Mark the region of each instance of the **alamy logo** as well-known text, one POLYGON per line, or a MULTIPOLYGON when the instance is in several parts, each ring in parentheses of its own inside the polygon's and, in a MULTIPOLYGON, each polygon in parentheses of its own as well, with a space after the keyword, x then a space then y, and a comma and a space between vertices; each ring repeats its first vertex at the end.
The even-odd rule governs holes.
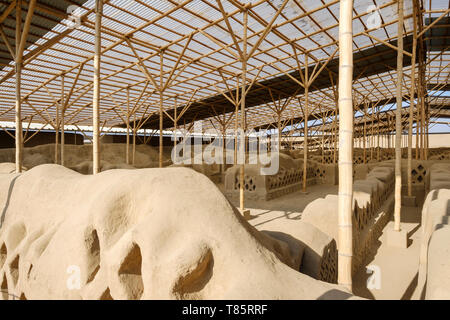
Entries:
POLYGON ((269 137, 266 133, 257 132, 253 130, 246 132, 242 130, 228 130, 223 134, 214 129, 202 130, 202 121, 197 121, 194 125, 194 132, 191 133, 185 130, 178 130, 173 137, 174 140, 181 136, 181 140, 172 150, 171 158, 174 164, 235 164, 257 164, 261 165, 260 173, 263 175, 273 175, 277 173, 279 168, 279 143, 277 134, 269 137), (212 140, 212 142, 206 145, 202 142, 212 140))
POLYGON ((67 289, 70 290, 80 290, 81 288, 81 270, 79 266, 75 265, 69 265, 66 271, 69 276, 66 282, 67 289))
POLYGON ((370 5, 365 12, 369 14, 368 15, 366 22, 368 29, 377 29, 381 27, 382 20, 381 17, 380 11, 378 7, 374 5, 370 5))
POLYGON ((367 280, 367 288, 369 289, 373 289, 380 290, 381 288, 381 269, 379 266, 375 265, 370 265, 366 267, 366 272, 370 275, 367 280))
POLYGON ((81 8, 75 5, 71 5, 67 7, 67 14, 69 15, 67 19, 68 21, 66 24, 68 28, 72 29, 76 29, 80 27, 81 25, 81 8))

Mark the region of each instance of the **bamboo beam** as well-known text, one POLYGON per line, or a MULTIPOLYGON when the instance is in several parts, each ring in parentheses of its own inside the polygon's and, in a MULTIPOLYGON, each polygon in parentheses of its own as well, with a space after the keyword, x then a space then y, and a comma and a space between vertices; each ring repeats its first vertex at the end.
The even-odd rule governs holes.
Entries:
MULTIPOLYGON (((64 166, 65 158, 65 131, 64 127, 65 123, 65 116, 64 118, 65 112, 64 105, 61 105, 61 143, 60 160, 60 164, 64 166)), ((61 75, 61 98, 60 103, 62 104, 64 100, 64 75, 61 75)))
POLYGON ((242 68, 242 81, 240 102, 241 104, 241 112, 240 125, 242 132, 243 137, 241 137, 243 157, 243 162, 240 166, 240 173, 239 177, 240 185, 240 207, 242 214, 245 208, 244 197, 244 184, 245 186, 244 178, 245 174, 246 144, 246 138, 245 134, 246 130, 245 125, 245 117, 246 95, 247 73, 247 60, 249 56, 247 52, 247 37, 248 15, 248 11, 245 9, 244 14, 243 49, 242 58, 241 60, 242 68))
POLYGON ((394 231, 400 231, 401 207, 401 191, 402 187, 401 174, 401 157, 402 159, 401 146, 402 131, 401 112, 403 99, 402 98, 403 62, 403 0, 398 0, 398 46, 399 50, 397 52, 397 75, 396 106, 396 113, 395 158, 395 195, 394 218, 394 231))
POLYGON ((353 43, 352 26, 353 0, 341 0, 340 5, 339 32, 339 141, 339 189, 338 222, 338 283, 351 291, 352 289, 352 258, 353 252, 352 217, 353 195, 353 112, 352 88, 353 66, 352 41, 353 43))
POLYGON ((127 103, 126 122, 126 150, 125 154, 126 160, 126 164, 130 164, 129 150, 130 140, 129 133, 130 135, 130 103, 129 88, 128 86, 126 90, 127 98, 127 103))
POLYGON ((21 107, 21 83, 22 61, 23 52, 19 51, 20 45, 21 33, 21 29, 22 21, 21 14, 22 8, 21 10, 22 1, 18 0, 16 3, 16 31, 15 35, 16 37, 15 41, 16 49, 16 59, 15 64, 16 74, 15 89, 16 93, 15 116, 15 123, 16 127, 15 134, 15 156, 16 172, 20 173, 22 172, 23 152, 23 135, 22 130, 21 107))
POLYGON ((1 25, 4 21, 14 9, 18 7, 17 5, 17 1, 15 0, 13 1, 12 1, 2 14, 0 17, 0 23, 1 25))
POLYGON ((14 50, 11 45, 3 29, 3 27, 0 23, 0 35, 3 41, 7 47, 8 50, 10 54, 14 61, 16 59, 15 56, 14 50))
MULTIPOLYGON (((54 99, 56 112, 55 121, 56 126, 55 131, 55 135, 54 162, 55 164, 59 164, 59 142, 60 122, 60 118, 61 106, 57 99, 52 96, 54 99)), ((50 95, 50 91, 45 87, 49 93, 50 95)))
POLYGON ((305 53, 305 72, 304 77, 305 81, 304 86, 305 94, 304 92, 305 99, 305 103, 303 111, 304 115, 304 141, 303 146, 304 144, 303 155, 303 167, 302 192, 306 194, 307 174, 307 168, 308 146, 308 133, 309 101, 309 76, 308 61, 308 57, 305 53))
POLYGON ((412 0, 413 10, 413 38, 411 67, 411 71, 410 102, 409 110, 408 133, 408 149, 407 172, 407 193, 410 198, 412 195, 412 142, 413 120, 414 115, 413 111, 415 103, 414 101, 415 91, 415 71, 416 57, 417 35, 417 10, 416 6, 417 4, 416 0, 412 0))
POLYGON ((159 94, 160 98, 159 111, 159 168, 163 168, 163 112, 164 108, 163 103, 163 76, 164 72, 163 67, 163 51, 161 51, 160 54, 160 87, 159 94))
POLYGON ((98 174, 100 171, 100 134, 99 130, 100 112, 100 77, 101 49, 101 28, 103 9, 103 0, 96 0, 95 5, 95 46, 94 65, 93 94, 93 163, 93 174, 98 174))

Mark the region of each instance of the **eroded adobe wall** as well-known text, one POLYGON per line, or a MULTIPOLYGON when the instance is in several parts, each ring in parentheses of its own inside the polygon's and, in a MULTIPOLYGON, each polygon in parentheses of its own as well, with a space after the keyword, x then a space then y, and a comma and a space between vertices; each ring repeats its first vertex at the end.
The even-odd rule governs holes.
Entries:
POLYGON ((351 297, 337 286, 318 281, 292 269, 287 247, 259 232, 248 224, 207 177, 187 168, 142 169, 136 170, 111 170, 95 175, 85 176, 58 165, 41 165, 21 174, 0 174, 0 204, 4 209, 4 220, 0 229, 0 283, 2 290, 24 299, 318 299, 345 299, 351 297))
POLYGON ((441 164, 437 163, 430 167, 430 191, 425 200, 422 211, 422 219, 421 224, 422 228, 419 273, 419 285, 425 284, 425 287, 418 288, 422 294, 422 298, 429 299, 450 299, 450 227, 449 223, 450 219, 450 164, 441 164))

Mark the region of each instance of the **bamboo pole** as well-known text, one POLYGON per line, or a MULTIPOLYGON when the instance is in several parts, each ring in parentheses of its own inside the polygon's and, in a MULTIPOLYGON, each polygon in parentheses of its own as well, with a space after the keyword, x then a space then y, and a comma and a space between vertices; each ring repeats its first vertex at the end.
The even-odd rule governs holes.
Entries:
POLYGON ((366 141, 367 137, 366 126, 367 106, 367 102, 365 102, 364 111, 364 115, 363 132, 363 162, 365 165, 366 161, 366 141))
POLYGON ((398 0, 398 35, 397 33, 398 40, 397 63, 397 77, 396 100, 396 132, 395 155, 395 195, 394 218, 394 231, 400 231, 401 207, 401 190, 402 186, 401 175, 401 160, 402 156, 401 151, 402 125, 401 113, 402 105, 402 91, 403 69, 403 0, 398 0))
POLYGON ((160 95, 159 114, 159 168, 162 168, 163 166, 163 93, 164 92, 160 91, 160 95))
POLYGON ((126 128, 126 151, 125 156, 126 160, 126 164, 130 164, 129 150, 130 140, 130 103, 129 88, 128 86, 126 91, 127 97, 127 116, 126 121, 127 119, 126 128))
POLYGON ((245 113, 246 93, 247 71, 247 36, 248 14, 247 9, 244 13, 244 20, 243 53, 243 57, 241 58, 242 64, 242 82, 240 102, 241 102, 241 119, 240 123, 242 131, 243 137, 242 141, 243 145, 242 147, 243 157, 244 162, 240 166, 240 208, 243 213, 244 211, 244 187, 245 165, 246 145, 245 134, 246 130, 245 125, 245 113))
POLYGON ((334 141, 333 145, 334 149, 333 156, 333 164, 336 164, 337 156, 337 149, 338 133, 337 122, 337 118, 338 102, 339 104, 337 97, 336 98, 336 102, 335 115, 333 124, 334 128, 334 141))
POLYGON ((174 148, 176 147, 177 143, 177 123, 178 119, 177 110, 178 106, 177 101, 177 96, 175 96, 175 101, 174 116, 173 121, 174 119, 174 148))
POLYGON ((391 146, 391 137, 390 133, 391 123, 391 118, 387 113, 386 117, 387 115, 387 145, 388 153, 390 152, 391 146))
POLYGON ((425 159, 424 151, 425 147, 424 144, 425 144, 424 140, 425 130, 425 123, 424 92, 424 84, 422 72, 423 68, 423 64, 421 62, 420 71, 420 79, 421 77, 420 86, 420 106, 421 112, 420 110, 421 115, 421 119, 420 121, 421 125, 420 144, 420 159, 423 160, 425 159))
POLYGON ((135 165, 135 161, 136 145, 136 130, 137 132, 136 123, 136 113, 134 113, 133 130, 133 139, 132 156, 132 165, 135 165))
POLYGON ((61 107, 60 103, 56 103, 55 107, 56 111, 55 124, 56 122, 55 134, 55 138, 54 163, 57 164, 59 163, 59 143, 60 123, 60 117, 61 107))
POLYGON ((281 135, 282 137, 281 130, 281 113, 278 109, 277 114, 277 124, 278 140, 278 147, 280 151, 281 149, 281 135))
POLYGON ((162 50, 160 53, 160 86, 159 91, 160 95, 159 114, 159 168, 163 168, 163 71, 164 73, 163 66, 163 56, 164 52, 162 50))
POLYGON ((411 71, 410 102, 409 111, 408 134, 408 150, 407 173, 407 188, 408 196, 411 197, 412 195, 412 141, 413 119, 413 114, 415 94, 415 71, 416 57, 417 35, 417 14, 416 1, 413 1, 413 41, 412 50, 411 67, 411 71))
POLYGON ((353 63, 352 41, 353 43, 352 24, 353 0, 341 0, 340 5, 339 34, 339 141, 339 189, 338 222, 338 283, 351 291, 352 289, 352 255, 353 251, 352 220, 353 192, 353 107, 352 93, 353 63))
MULTIPOLYGON (((428 160, 428 156, 429 140, 429 116, 430 118, 428 107, 429 109, 428 100, 427 96, 425 99, 426 99, 425 106, 426 104, 426 112, 425 129, 425 149, 424 154, 425 152, 424 160, 428 160)), ((426 89, 426 84, 425 87, 426 89)))
POLYGON ((374 150, 375 143, 374 130, 374 107, 372 104, 371 117, 371 126, 370 143, 370 160, 373 160, 374 150))
POLYGON ((304 139, 303 146, 304 144, 303 157, 303 173, 302 188, 302 192, 306 193, 307 175, 307 167, 308 145, 308 119, 309 115, 308 111, 309 105, 309 80, 308 57, 305 53, 305 65, 304 86, 305 94, 304 117, 304 139))
POLYGON ((378 108, 377 115, 377 162, 381 161, 380 160, 380 155, 381 149, 380 151, 381 146, 380 135, 380 115, 379 117, 380 112, 380 108, 378 108))
POLYGON ((61 132, 61 136, 60 157, 60 164, 64 166, 65 158, 65 132, 64 128, 65 122, 64 116, 65 112, 64 103, 64 75, 61 75, 61 103, 60 101, 61 109, 61 126, 60 124, 61 132))
POLYGON ((320 111, 322 114, 322 135, 321 148, 322 164, 326 163, 325 162, 324 154, 325 144, 325 117, 323 111, 322 113, 322 109, 320 106, 320 111))
POLYGON ((237 75, 236 80, 236 92, 235 115, 235 126, 234 151, 234 163, 232 164, 236 165, 237 163, 237 155, 238 137, 237 135, 239 123, 238 115, 239 111, 239 100, 240 98, 239 91, 240 86, 239 82, 239 78, 237 75))
POLYGON ((15 114, 15 123, 16 127, 15 134, 15 156, 16 172, 22 172, 23 150, 23 138, 21 116, 21 83, 22 61, 22 55, 19 50, 20 44, 22 19, 21 18, 21 6, 22 2, 21 0, 17 0, 16 5, 16 35, 15 33, 16 55, 15 68, 16 74, 15 89, 16 93, 15 114))
POLYGON ((98 174, 100 171, 100 131, 99 133, 100 125, 100 79, 100 74, 101 44, 101 25, 103 10, 103 0, 96 0, 95 7, 95 43, 94 66, 93 98, 93 174, 98 174))

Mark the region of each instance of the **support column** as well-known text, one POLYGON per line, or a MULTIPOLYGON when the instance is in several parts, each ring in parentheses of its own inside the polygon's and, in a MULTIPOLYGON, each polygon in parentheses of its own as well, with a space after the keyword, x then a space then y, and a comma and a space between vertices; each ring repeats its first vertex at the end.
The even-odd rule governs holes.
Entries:
POLYGON ((160 96, 159 115, 159 168, 163 168, 163 95, 164 89, 163 80, 164 68, 163 64, 164 60, 164 53, 162 50, 160 53, 160 85, 159 92, 160 96))
POLYGON ((398 0, 398 35, 397 67, 397 77, 396 100, 396 124, 395 163, 395 195, 394 218, 394 231, 400 231, 401 207, 401 190, 402 186, 401 175, 401 160, 402 156, 401 151, 402 125, 401 113, 402 105, 402 90, 403 68, 403 0, 398 0))
POLYGON ((334 149, 333 156, 333 164, 336 164, 337 156, 337 148, 338 134, 337 121, 337 117, 338 103, 339 103, 337 99, 336 100, 336 105, 334 121, 333 125, 334 127, 334 141, 333 145, 334 149))
POLYGON ((126 121, 127 119, 126 128, 126 151, 125 155, 126 159, 126 164, 129 165, 130 163, 129 152, 130 146, 129 148, 130 142, 130 123, 129 125, 130 119, 130 102, 129 91, 129 87, 127 87, 127 114, 126 121))
POLYGON ((366 141, 367 137, 366 126, 367 106, 367 102, 365 102, 364 113, 363 133, 363 162, 365 165, 366 161, 366 141))
POLYGON ((135 165, 135 161, 136 145, 136 130, 137 132, 136 123, 136 112, 134 112, 133 132, 133 138, 132 155, 132 163, 133 167, 135 165))
POLYGON ((305 75, 304 79, 305 85, 305 94, 304 117, 304 141, 303 146, 304 144, 303 157, 303 171, 302 192, 306 194, 307 174, 307 167, 308 145, 308 119, 309 115, 308 111, 309 105, 309 82, 308 57, 305 53, 305 75))
POLYGON ((60 164, 64 166, 65 156, 65 132, 64 128, 65 122, 64 115, 65 117, 64 92, 64 75, 61 75, 61 104, 60 102, 61 110, 61 119, 60 123, 61 133, 60 160, 60 164))
POLYGON ((16 29, 15 40, 16 54, 15 68, 16 74, 15 89, 16 93, 15 116, 15 124, 16 128, 15 133, 15 156, 16 172, 22 172, 23 152, 23 137, 21 117, 21 83, 22 61, 22 55, 20 51, 21 29, 22 22, 21 15, 21 7, 22 1, 18 0, 16 3, 16 29))
POLYGON ((175 101, 174 116, 173 121, 174 119, 174 131, 173 136, 174 134, 174 149, 176 148, 177 142, 177 123, 178 119, 177 110, 178 105, 177 102, 177 98, 175 95, 175 101))
POLYGON ((96 20, 95 21, 95 43, 94 66, 93 98, 93 174, 98 174, 100 171, 100 122, 99 124, 100 118, 99 106, 100 102, 100 73, 101 51, 101 25, 103 9, 103 0, 96 0, 95 7, 96 20))
POLYGON ((160 97, 159 116, 160 116, 159 121, 159 164, 159 168, 162 168, 163 166, 163 93, 164 92, 160 91, 160 97))
POLYGON ((246 87, 247 77, 247 35, 248 13, 246 10, 244 13, 244 26, 243 49, 243 58, 241 59, 242 65, 242 76, 241 99, 241 115, 240 124, 242 131, 242 135, 243 135, 241 143, 243 143, 242 147, 243 157, 243 162, 240 166, 240 179, 239 177, 240 185, 240 206, 241 212, 245 214, 244 208, 244 181, 245 171, 246 149, 246 140, 245 133, 246 135, 245 121, 246 87))
POLYGON ((34 12, 34 9, 36 4, 36 0, 30 0, 28 3, 28 9, 26 19, 22 30, 22 0, 16 0, 16 21, 15 44, 16 53, 14 58, 15 60, 16 78, 15 85, 16 93, 15 116, 15 123, 16 127, 15 134, 15 156, 16 172, 22 172, 23 154, 23 135, 22 128, 21 105, 22 100, 21 97, 21 75, 23 64, 23 54, 28 34, 29 29, 34 12))
POLYGON ((338 220, 338 283, 351 291, 352 289, 352 255, 353 251, 352 220, 353 182, 353 105, 352 97, 353 59, 352 43, 353 41, 352 26, 353 0, 340 0, 340 7, 339 32, 339 140, 339 187, 338 220))
POLYGON ((56 103, 55 107, 56 109, 56 113, 55 122, 56 126, 55 131, 55 143, 54 158, 54 162, 55 164, 59 164, 59 152, 60 152, 59 147, 59 143, 60 123, 60 119, 61 105, 60 103, 56 103))
POLYGON ((379 117, 380 112, 380 108, 378 108, 377 113, 377 162, 381 161, 380 160, 380 155, 381 149, 380 151, 381 146, 380 137, 380 115, 379 117))
POLYGON ((416 57, 417 35, 417 23, 416 2, 412 0, 413 4, 413 43, 412 47, 411 70, 411 75, 410 98, 409 114, 408 131, 408 150, 407 173, 407 191, 408 197, 412 197, 412 141, 413 119, 413 111, 415 104, 415 71, 416 57))

